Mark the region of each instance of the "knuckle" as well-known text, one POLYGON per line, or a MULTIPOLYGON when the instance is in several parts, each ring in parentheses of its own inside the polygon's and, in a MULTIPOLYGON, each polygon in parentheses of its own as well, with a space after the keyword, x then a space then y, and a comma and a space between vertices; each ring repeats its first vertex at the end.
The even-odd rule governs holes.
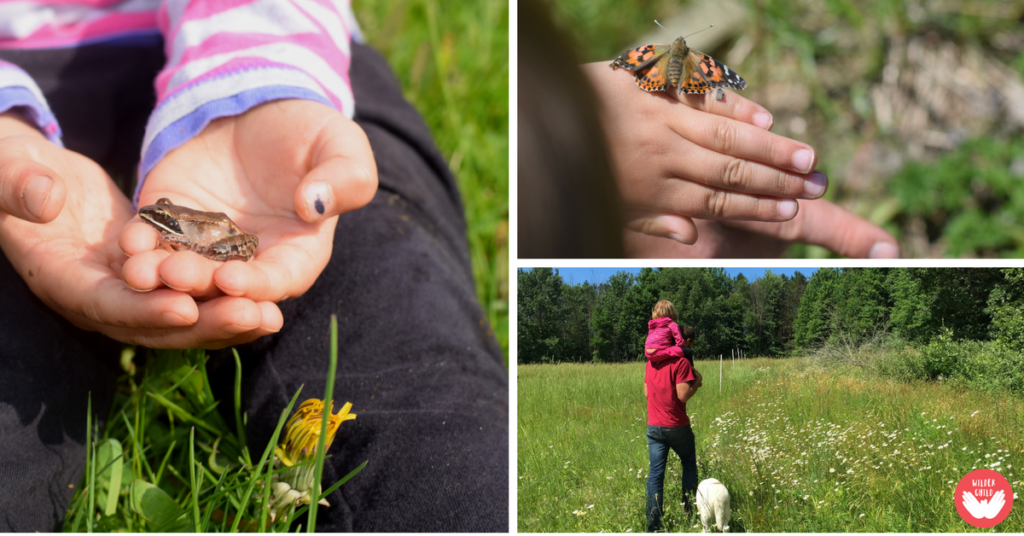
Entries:
POLYGON ((91 303, 87 303, 83 305, 80 313, 91 321, 100 324, 105 324, 103 318, 98 309, 96 305, 91 303))
POLYGON ((716 190, 711 192, 709 196, 707 205, 710 216, 715 219, 722 219, 726 216, 729 203, 728 199, 728 195, 726 192, 716 190))
POLYGON ((735 128, 727 121, 726 120, 716 121, 711 133, 717 151, 724 154, 731 154, 735 148, 737 135, 735 128))
POLYGON ((724 167, 722 174, 722 180, 724 185, 732 190, 742 189, 747 186, 748 165, 746 161, 736 158, 729 158, 724 167))
POLYGON ((649 218, 642 221, 641 232, 646 235, 655 235, 655 223, 653 219, 649 218))
POLYGON ((794 197, 803 194, 802 181, 795 180, 786 173, 778 170, 773 170, 773 176, 771 180, 773 191, 778 192, 785 197, 794 197))

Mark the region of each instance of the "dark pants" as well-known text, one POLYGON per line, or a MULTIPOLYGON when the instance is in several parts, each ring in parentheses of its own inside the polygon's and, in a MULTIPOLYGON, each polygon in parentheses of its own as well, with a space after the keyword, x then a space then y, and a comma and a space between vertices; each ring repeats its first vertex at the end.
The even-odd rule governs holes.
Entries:
POLYGON ((650 461, 650 468, 646 489, 646 515, 648 532, 653 532, 661 529, 661 520, 664 510, 664 477, 670 449, 678 455, 681 461, 682 469, 681 485, 685 512, 692 512, 693 498, 696 492, 698 483, 694 436, 690 425, 676 428, 669 428, 648 425, 647 432, 650 461))
MULTIPOLYGON (((243 360, 242 412, 248 413, 248 435, 255 452, 263 452, 280 412, 303 383, 303 399, 323 396, 331 313, 339 319, 339 360, 334 393, 339 405, 350 400, 359 418, 342 426, 325 467, 324 482, 334 482, 365 460, 366 468, 327 499, 332 507, 320 509, 317 528, 323 531, 508 531, 508 380, 502 354, 475 296, 461 203, 456 185, 420 116, 402 97, 400 87, 383 58, 369 48, 353 45, 351 76, 356 100, 356 121, 365 130, 377 160, 381 188, 367 207, 339 218, 331 261, 306 295, 280 303, 285 321, 283 331, 238 348, 243 360)), ((106 416, 118 368, 119 343, 76 328, 40 302, 2 256, 0 272, 0 531, 58 531, 70 499, 83 476, 87 392, 91 392, 96 414, 106 416)), ((160 42, 147 47, 88 46, 76 50, 4 51, 0 56, 26 69, 42 87, 65 134, 64 145, 99 162, 116 178, 130 176, 138 159, 145 121, 155 100, 151 82, 164 61, 160 42)), ((228 419, 234 367, 229 351, 213 352, 208 366, 228 419)))

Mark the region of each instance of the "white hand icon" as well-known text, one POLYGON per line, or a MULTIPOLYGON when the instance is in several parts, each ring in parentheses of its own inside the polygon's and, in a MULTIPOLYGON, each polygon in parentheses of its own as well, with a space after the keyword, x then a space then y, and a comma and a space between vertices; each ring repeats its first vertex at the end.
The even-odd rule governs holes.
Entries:
POLYGON ((966 491, 962 493, 963 501, 963 505, 975 519, 982 519, 986 512, 986 506, 979 503, 972 493, 966 491))
POLYGON ((1000 490, 989 500, 983 500, 979 502, 971 492, 963 492, 963 505, 974 518, 979 519, 992 519, 998 515, 1005 503, 1005 496, 1004 492, 1000 490))
POLYGON ((987 510, 985 514, 985 519, 992 519, 998 515, 1005 503, 1004 496, 1004 492, 1001 490, 996 492, 994 496, 988 501, 987 510))

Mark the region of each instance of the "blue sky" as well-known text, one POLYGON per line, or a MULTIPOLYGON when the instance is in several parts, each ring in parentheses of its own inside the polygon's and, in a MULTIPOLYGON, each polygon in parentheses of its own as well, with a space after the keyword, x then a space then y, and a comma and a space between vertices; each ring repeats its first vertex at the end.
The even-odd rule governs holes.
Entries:
MULTIPOLYGON (((566 283, 576 285, 586 282, 593 284, 599 284, 606 281, 610 276, 618 272, 624 271, 636 274, 640 273, 641 268, 556 268, 566 283)), ((741 273, 751 281, 761 278, 767 270, 790 277, 799 271, 809 278, 818 268, 817 267, 783 268, 776 267, 762 268, 747 267, 739 268, 730 268, 726 267, 725 271, 731 278, 741 273)))

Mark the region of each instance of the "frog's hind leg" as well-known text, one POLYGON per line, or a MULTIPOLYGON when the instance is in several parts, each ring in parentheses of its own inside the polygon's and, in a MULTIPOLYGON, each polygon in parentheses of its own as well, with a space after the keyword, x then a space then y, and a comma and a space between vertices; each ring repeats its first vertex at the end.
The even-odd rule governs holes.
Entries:
POLYGON ((210 245, 208 256, 218 261, 225 262, 229 260, 237 260, 248 261, 253 256, 258 245, 258 238, 251 235, 245 236, 230 236, 222 239, 210 245))

